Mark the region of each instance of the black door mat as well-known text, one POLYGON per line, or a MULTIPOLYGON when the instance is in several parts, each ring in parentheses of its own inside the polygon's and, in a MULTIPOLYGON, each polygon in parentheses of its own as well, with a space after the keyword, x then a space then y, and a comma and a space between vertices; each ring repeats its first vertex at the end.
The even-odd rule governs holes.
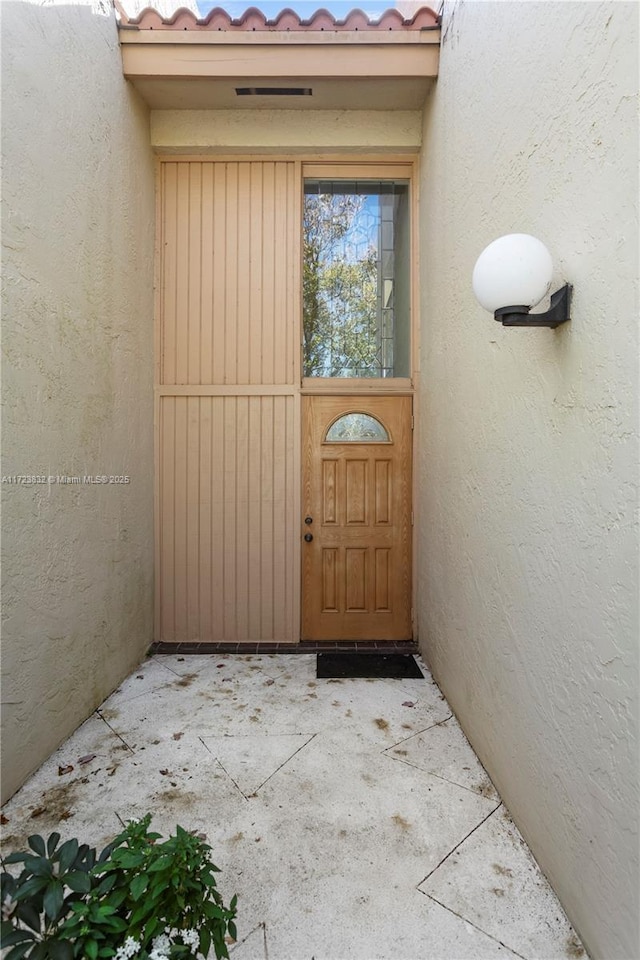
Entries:
POLYGON ((424 678, 419 666, 412 655, 362 653, 329 652, 317 654, 317 678, 325 679, 344 678, 424 678))

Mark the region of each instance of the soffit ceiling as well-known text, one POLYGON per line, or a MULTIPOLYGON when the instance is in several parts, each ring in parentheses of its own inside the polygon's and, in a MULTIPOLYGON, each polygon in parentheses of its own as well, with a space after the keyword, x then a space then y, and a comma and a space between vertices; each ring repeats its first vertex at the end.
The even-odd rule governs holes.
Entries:
MULTIPOLYGON (((270 96, 250 97, 237 95, 236 88, 246 82, 246 78, 241 77, 230 80, 170 80, 138 79, 133 84, 152 109, 166 109, 217 110, 222 109, 247 110, 255 109, 320 110, 420 110, 432 80, 382 80, 378 79, 347 81, 305 78, 312 91, 312 96, 270 96)), ((274 87, 273 78, 256 78, 251 83, 264 87, 274 87)), ((296 82, 297 78, 292 78, 291 83, 296 82)))
POLYGON ((124 73, 152 109, 334 109, 419 110, 437 73, 440 35, 439 17, 427 6, 408 19, 394 8, 373 21, 357 9, 340 21, 322 9, 306 20, 287 9, 270 21, 254 7, 235 20, 219 7, 213 10, 202 20, 186 8, 167 18, 149 8, 131 20, 121 8, 119 27, 124 73), (299 86, 312 89, 312 96, 273 95, 265 96, 238 96, 237 88, 287 88, 299 86))

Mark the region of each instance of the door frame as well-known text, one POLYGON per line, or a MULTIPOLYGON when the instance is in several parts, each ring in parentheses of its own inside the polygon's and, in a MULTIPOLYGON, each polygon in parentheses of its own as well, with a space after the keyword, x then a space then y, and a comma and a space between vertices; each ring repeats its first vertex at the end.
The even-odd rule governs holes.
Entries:
MULTIPOLYGON (((329 153, 319 159, 318 154, 292 153, 272 154, 223 151, 217 152, 182 154, 163 153, 156 156, 156 219, 154 261, 154 528, 155 553, 154 639, 160 639, 160 593, 158 577, 160 566, 161 523, 160 512, 160 419, 161 375, 162 257, 163 249, 161 171, 164 163, 189 162, 263 162, 283 161, 294 162, 299 172, 299 202, 300 248, 299 276, 302 277, 302 211, 304 172, 313 170, 315 176, 339 175, 343 178, 400 178, 410 180, 410 319, 411 377, 388 380, 326 379, 302 380, 302 283, 299 284, 299 300, 293 335, 299 344, 297 385, 293 389, 297 423, 293 465, 299 476, 293 509, 299 518, 299 528, 303 527, 301 512, 302 499, 301 400, 302 395, 386 395, 411 396, 413 400, 412 433, 412 586, 411 617, 414 641, 419 637, 415 598, 418 579, 417 530, 417 490, 419 385, 419 239, 418 220, 419 202, 418 157, 416 153, 354 154, 329 153)), ((301 531, 292 544, 299 573, 294 609, 298 627, 296 636, 280 642, 298 644, 302 634, 302 613, 301 604, 302 580, 301 531)))
MULTIPOLYGON (((411 496, 412 544, 411 622, 414 642, 419 636, 415 599, 418 580, 417 532, 416 517, 418 416, 419 370, 419 283, 418 216, 419 204, 418 159, 414 156, 376 154, 356 156, 337 155, 310 159, 302 156, 301 190, 305 176, 315 179, 337 177, 341 179, 392 178, 409 180, 410 188, 410 353, 411 375, 407 378, 379 379, 325 378, 306 378, 301 381, 300 395, 339 396, 408 396, 412 398, 412 473, 411 496)), ((300 315, 302 323, 302 290, 300 290, 300 315)), ((303 534, 303 519, 300 515, 301 538, 303 534)), ((300 581, 302 584, 302 557, 300 563, 300 581)), ((300 472, 302 484, 302 462, 300 472)))

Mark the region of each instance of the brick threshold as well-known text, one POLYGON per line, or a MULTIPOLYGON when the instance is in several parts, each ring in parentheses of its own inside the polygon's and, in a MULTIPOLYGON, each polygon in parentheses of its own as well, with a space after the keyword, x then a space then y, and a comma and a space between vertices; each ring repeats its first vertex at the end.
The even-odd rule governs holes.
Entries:
POLYGON ((338 653, 413 654, 419 654, 418 645, 412 641, 355 641, 317 642, 303 641, 297 644, 277 643, 228 643, 184 642, 180 643, 154 642, 149 650, 152 655, 168 655, 172 654, 189 655, 258 654, 314 654, 327 652, 338 653))

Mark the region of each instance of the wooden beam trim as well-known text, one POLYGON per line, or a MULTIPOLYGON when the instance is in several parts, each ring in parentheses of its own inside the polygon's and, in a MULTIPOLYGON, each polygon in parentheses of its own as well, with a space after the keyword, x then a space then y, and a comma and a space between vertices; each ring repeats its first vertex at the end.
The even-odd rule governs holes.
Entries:
POLYGON ((441 37, 439 30, 418 32, 389 31, 380 33, 351 31, 327 31, 314 33, 301 31, 281 31, 246 33, 214 31, 210 33, 203 31, 139 30, 119 29, 119 40, 122 45, 174 45, 178 46, 205 45, 233 45, 245 47, 268 45, 302 46, 331 45, 356 45, 360 47, 368 45, 439 45, 441 37))
POLYGON ((412 395, 414 391, 412 381, 408 378, 380 379, 360 379, 344 378, 340 379, 316 378, 304 378, 302 382, 301 395, 342 395, 346 396, 367 395, 412 395))
MULTIPOLYGON (((318 164, 318 151, 311 153, 305 148, 294 155, 291 151, 279 154, 261 151, 258 146, 253 152, 247 153, 245 148, 240 148, 235 152, 230 152, 228 147, 214 147, 204 152, 193 152, 182 154, 166 153, 163 148, 156 157, 158 163, 195 162, 253 162, 263 160, 271 162, 296 160, 308 164, 318 164), (211 150, 215 151, 212 156, 211 150)), ((391 147, 377 153, 373 153, 360 149, 356 152, 349 153, 331 148, 322 158, 323 170, 326 171, 326 164, 347 164, 351 167, 356 165, 361 169, 364 164, 383 164, 386 170, 395 163, 400 164, 405 169, 412 168, 414 158, 409 155, 419 151, 419 147, 406 148, 401 151, 396 147, 391 147)), ((310 176, 305 171, 304 176, 310 176)))
POLYGON ((155 389, 157 396, 295 396, 298 387, 291 385, 268 385, 242 384, 238 385, 180 384, 156 384, 155 389))
POLYGON ((122 47, 123 73, 127 78, 251 78, 300 78, 311 77, 319 79, 384 78, 425 78, 438 76, 438 48, 425 46, 376 48, 372 46, 349 49, 349 58, 337 47, 300 48, 229 46, 214 50, 200 46, 180 47, 176 45, 157 48, 152 45, 122 47))

